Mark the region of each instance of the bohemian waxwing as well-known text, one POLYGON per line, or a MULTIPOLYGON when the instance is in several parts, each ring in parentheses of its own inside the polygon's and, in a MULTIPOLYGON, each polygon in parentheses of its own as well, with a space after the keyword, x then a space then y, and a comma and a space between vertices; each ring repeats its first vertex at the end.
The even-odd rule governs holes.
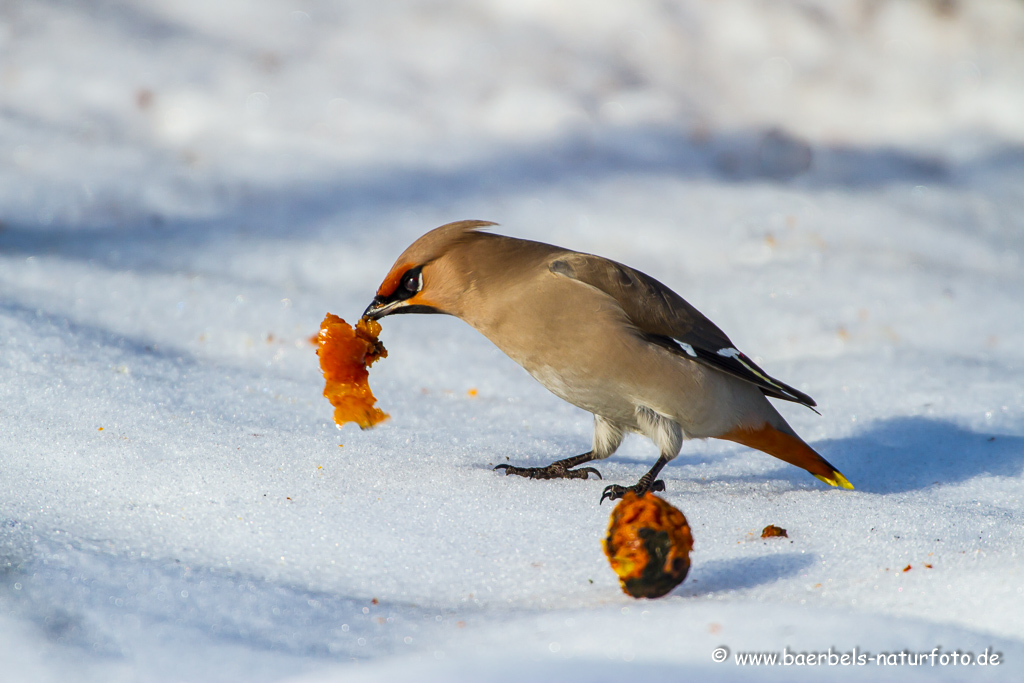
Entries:
POLYGON ((606 486, 601 499, 618 499, 628 491, 664 490, 664 483, 655 479, 663 467, 678 454, 684 439, 713 437, 738 442, 802 468, 833 487, 854 488, 844 476, 802 440, 767 400, 767 396, 814 407, 813 398, 771 377, 737 349, 718 327, 666 286, 643 273, 607 259, 549 245, 480 231, 493 222, 462 221, 438 227, 417 240, 397 259, 364 315, 374 319, 398 313, 442 313, 457 316, 482 333, 555 395, 595 415, 592 450, 542 467, 497 466, 507 473, 538 479, 601 477, 594 467, 570 468, 612 455, 628 431, 648 436, 660 448, 660 458, 634 487, 606 486))

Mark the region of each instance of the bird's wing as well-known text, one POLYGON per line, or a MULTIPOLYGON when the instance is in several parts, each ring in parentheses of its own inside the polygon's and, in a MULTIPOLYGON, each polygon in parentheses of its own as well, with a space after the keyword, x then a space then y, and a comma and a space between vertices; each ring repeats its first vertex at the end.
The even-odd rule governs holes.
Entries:
POLYGON ((691 360, 720 370, 757 386, 768 396, 799 403, 813 409, 816 404, 811 397, 771 377, 735 347, 722 330, 667 286, 645 274, 618 263, 593 255, 570 252, 559 256, 548 265, 552 273, 576 280, 604 292, 615 300, 630 320, 646 338, 691 360))

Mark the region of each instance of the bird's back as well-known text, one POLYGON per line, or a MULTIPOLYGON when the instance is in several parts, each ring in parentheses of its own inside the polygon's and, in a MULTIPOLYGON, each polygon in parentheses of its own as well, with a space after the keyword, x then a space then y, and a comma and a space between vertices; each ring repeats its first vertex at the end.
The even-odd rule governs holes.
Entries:
POLYGON ((556 263, 578 256, 597 258, 550 245, 491 234, 481 234, 461 247, 458 257, 469 274, 466 306, 460 315, 556 395, 588 411, 633 427, 636 408, 641 405, 677 420, 688 437, 712 436, 727 430, 744 414, 768 404, 756 387, 685 358, 648 338, 614 297, 596 287, 559 273, 556 263))

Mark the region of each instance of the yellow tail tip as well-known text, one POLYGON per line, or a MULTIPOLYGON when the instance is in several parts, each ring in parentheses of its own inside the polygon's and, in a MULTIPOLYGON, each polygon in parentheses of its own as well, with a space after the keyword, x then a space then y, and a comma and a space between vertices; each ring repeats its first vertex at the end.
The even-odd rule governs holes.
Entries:
POLYGON ((822 475, 813 474, 817 479, 834 487, 838 487, 849 490, 853 490, 855 487, 838 471, 834 469, 832 478, 828 478, 822 475))

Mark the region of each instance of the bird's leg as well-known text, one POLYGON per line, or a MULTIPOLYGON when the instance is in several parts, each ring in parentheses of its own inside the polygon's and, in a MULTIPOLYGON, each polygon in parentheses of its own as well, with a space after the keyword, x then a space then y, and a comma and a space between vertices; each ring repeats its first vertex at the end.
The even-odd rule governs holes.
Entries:
POLYGON ((622 498, 627 492, 632 491, 638 496, 642 496, 649 491, 665 491, 665 486, 664 482, 660 480, 655 480, 658 474, 668 462, 668 458, 661 456, 651 469, 641 477, 636 485, 629 487, 624 487, 617 485, 610 485, 605 488, 602 495, 600 504, 606 499, 615 500, 622 498))
POLYGON ((535 479, 553 479, 558 478, 587 479, 591 472, 601 480, 602 476, 599 471, 592 467, 586 467, 574 470, 569 469, 583 463, 589 462, 595 459, 593 451, 557 461, 546 467, 518 467, 506 464, 501 464, 495 467, 494 470, 504 469, 506 475, 517 475, 535 479))

